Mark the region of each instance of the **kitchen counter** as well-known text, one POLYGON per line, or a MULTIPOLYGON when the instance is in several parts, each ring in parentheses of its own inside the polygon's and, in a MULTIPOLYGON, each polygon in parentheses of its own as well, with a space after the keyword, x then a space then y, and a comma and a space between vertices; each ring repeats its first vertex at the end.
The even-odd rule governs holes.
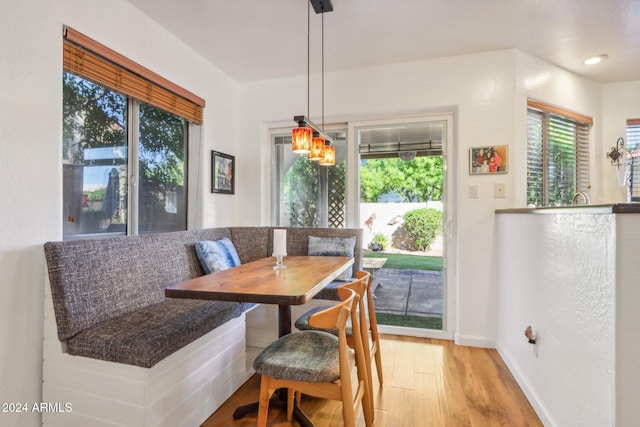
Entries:
POLYGON ((640 213, 640 202, 636 202, 632 203, 620 203, 610 204, 588 205, 579 205, 555 207, 523 208, 497 209, 494 213, 501 214, 574 214, 579 213, 600 214, 613 214, 640 213))

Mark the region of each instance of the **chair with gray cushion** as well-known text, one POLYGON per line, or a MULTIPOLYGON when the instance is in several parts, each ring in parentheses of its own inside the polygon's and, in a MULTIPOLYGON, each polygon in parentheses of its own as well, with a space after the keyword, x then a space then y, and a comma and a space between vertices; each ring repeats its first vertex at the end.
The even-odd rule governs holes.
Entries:
MULTIPOLYGON (((363 344, 363 351, 366 364, 368 393, 366 397, 369 401, 372 408, 374 405, 372 381, 371 359, 370 346, 366 345, 369 343, 369 334, 364 301, 366 289, 369 282, 370 274, 365 272, 357 272, 358 279, 345 284, 340 287, 350 289, 355 292, 358 297, 358 306, 359 328, 359 333, 353 334, 354 330, 352 324, 348 320, 345 330, 347 338, 347 344, 354 350, 356 343, 355 339, 358 334, 363 344)), ((317 330, 309 322, 310 316, 328 307, 318 307, 310 310, 298 318, 295 324, 296 328, 300 330, 317 330)), ((331 329, 325 331, 337 335, 337 329, 331 329)), ((300 398, 298 394, 298 403, 300 398)))
MULTIPOLYGON (((363 271, 355 271, 355 277, 359 280, 365 280, 365 291, 360 303, 363 308, 363 314, 365 317, 361 322, 363 344, 365 347, 365 356, 368 363, 368 377, 371 385, 372 379, 371 362, 374 357, 378 376, 379 384, 383 385, 383 377, 379 336, 372 289, 371 288, 373 277, 370 273, 363 271), (369 345, 367 352, 367 343, 369 345)), ((295 323, 295 327, 299 330, 310 330, 314 329, 309 324, 309 316, 314 313, 327 307, 325 306, 312 309, 300 316, 295 323)), ((352 341, 352 331, 349 325, 347 327, 347 335, 350 345, 352 341)))
POLYGON ((360 334, 355 334, 355 350, 349 349, 345 329, 349 318, 354 329, 359 330, 358 309, 358 297, 352 289, 340 288, 338 292, 341 302, 324 310, 311 315, 309 321, 312 326, 319 329, 337 329, 337 336, 321 330, 304 331, 287 335, 272 343, 260 353, 254 362, 253 367, 261 376, 261 384, 258 417, 258 426, 266 426, 269 400, 276 389, 285 388, 289 390, 287 416, 291 421, 294 405, 294 393, 301 393, 317 397, 343 401, 343 424, 348 427, 355 427, 358 408, 362 404, 366 426, 372 426, 373 411, 368 398, 368 386, 366 366, 360 334), (357 386, 354 393, 351 375, 354 364, 357 371, 357 386))

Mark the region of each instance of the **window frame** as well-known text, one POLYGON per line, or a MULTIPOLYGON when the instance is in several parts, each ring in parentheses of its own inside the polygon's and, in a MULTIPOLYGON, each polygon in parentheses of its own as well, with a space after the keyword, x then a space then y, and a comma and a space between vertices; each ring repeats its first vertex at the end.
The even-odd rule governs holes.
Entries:
MULTIPOLYGON (((272 187, 271 204, 271 225, 276 226, 292 226, 285 218, 286 210, 284 192, 284 178, 286 174, 284 170, 286 150, 291 150, 291 127, 275 128, 270 130, 270 143, 272 147, 272 160, 273 170, 271 176, 272 187)), ((329 207, 330 202, 329 194, 330 169, 337 166, 325 166, 317 165, 318 169, 319 206, 317 227, 333 227, 332 222, 334 218, 330 218, 329 207)), ((336 165, 342 162, 344 169, 348 172, 348 152, 346 138, 347 126, 340 124, 325 126, 325 132, 333 137, 336 148, 336 165)), ((342 223, 337 228, 347 228, 347 195, 348 189, 346 173, 344 180, 344 215, 342 223)), ((293 153, 297 157, 306 157, 306 154, 297 155, 293 153)), ((313 162, 311 159, 306 161, 313 162)))
MULTIPOLYGON (((194 173, 189 166, 189 152, 199 152, 200 137, 200 128, 205 100, 114 51, 70 27, 63 26, 63 71, 126 96, 127 108, 126 118, 128 155, 127 165, 129 178, 128 183, 126 235, 139 234, 139 170, 140 104, 143 103, 182 119, 184 124, 184 163, 183 168, 185 213, 184 214, 184 226, 187 230, 196 220, 192 207, 196 196, 188 188, 194 173)), ((62 236, 66 240, 107 237, 113 234, 103 233, 67 234, 62 236)))
POLYGON ((527 185, 526 202, 529 207, 538 207, 561 206, 572 204, 570 198, 577 192, 587 192, 590 188, 590 134, 593 123, 593 119, 589 117, 557 107, 545 104, 529 99, 527 103, 527 155, 526 159, 527 169, 526 181, 527 185), (550 174, 556 170, 560 176, 563 170, 553 166, 569 160, 573 161, 571 196, 564 196, 561 204, 550 200, 551 187, 557 188, 557 185, 552 185, 550 174), (562 154, 567 152, 568 144, 573 139, 572 152, 569 156, 562 154), (556 152, 556 160, 550 160, 550 152, 556 152), (542 202, 538 205, 532 202, 534 197, 542 202))

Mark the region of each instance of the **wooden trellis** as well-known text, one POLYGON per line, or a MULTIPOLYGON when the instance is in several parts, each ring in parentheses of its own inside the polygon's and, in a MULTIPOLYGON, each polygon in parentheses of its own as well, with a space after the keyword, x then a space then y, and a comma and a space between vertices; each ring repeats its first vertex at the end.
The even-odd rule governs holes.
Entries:
POLYGON ((328 226, 332 228, 344 228, 346 224, 346 168, 344 162, 341 162, 333 167, 328 168, 328 226))

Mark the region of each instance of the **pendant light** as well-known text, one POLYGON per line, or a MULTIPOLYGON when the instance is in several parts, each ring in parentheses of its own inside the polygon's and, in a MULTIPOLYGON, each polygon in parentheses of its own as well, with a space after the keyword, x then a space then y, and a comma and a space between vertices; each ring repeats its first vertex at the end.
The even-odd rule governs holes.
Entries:
POLYGON ((312 130, 307 127, 299 127, 293 129, 292 134, 292 150, 294 153, 303 154, 309 153, 311 150, 312 130))
MULTIPOLYGON (((293 129, 292 134, 292 150, 294 153, 303 154, 310 153, 312 146, 312 129, 308 128, 304 120, 297 120, 298 124, 298 127, 293 129)), ((307 116, 309 116, 310 106, 309 108, 310 90, 310 57, 309 53, 310 49, 310 2, 307 8, 307 89, 307 116)))
POLYGON ((325 142, 323 138, 319 137, 315 137, 312 139, 311 150, 308 156, 309 160, 317 161, 321 160, 324 156, 325 142))
POLYGON ((295 116, 294 120, 299 126, 292 131, 292 151, 296 153, 304 154, 308 153, 309 160, 318 160, 322 166, 335 165, 335 149, 332 138, 327 135, 324 131, 324 17, 323 13, 332 11, 333 8, 330 0, 309 0, 307 15, 308 20, 307 47, 307 116, 295 116), (315 125, 309 118, 310 56, 310 5, 313 5, 316 14, 322 14, 322 128, 315 125))
POLYGON ((331 166, 335 165, 335 146, 331 145, 327 143, 324 148, 323 158, 319 161, 319 164, 323 166, 331 166))

